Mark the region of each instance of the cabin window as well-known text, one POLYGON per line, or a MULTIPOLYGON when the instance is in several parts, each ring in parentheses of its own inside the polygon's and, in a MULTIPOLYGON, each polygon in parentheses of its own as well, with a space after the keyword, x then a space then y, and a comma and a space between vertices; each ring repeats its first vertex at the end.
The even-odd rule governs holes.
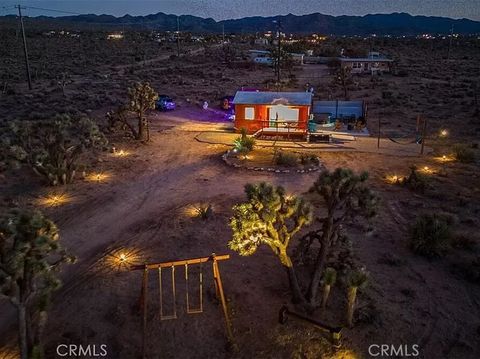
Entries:
POLYGON ((245 119, 248 120, 253 120, 254 118, 254 107, 246 107, 245 110, 245 119))

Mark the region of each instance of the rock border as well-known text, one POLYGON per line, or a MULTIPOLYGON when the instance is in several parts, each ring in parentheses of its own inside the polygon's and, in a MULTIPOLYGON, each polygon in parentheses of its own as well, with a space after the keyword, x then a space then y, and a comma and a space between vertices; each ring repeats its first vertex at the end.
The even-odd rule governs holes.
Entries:
POLYGON ((319 160, 320 165, 314 165, 310 167, 303 169, 290 170, 288 169, 277 169, 269 167, 244 166, 233 162, 228 159, 232 150, 227 150, 227 152, 222 155, 222 159, 225 164, 231 167, 244 169, 246 170, 260 172, 264 172, 283 173, 287 174, 288 173, 295 173, 302 174, 315 172, 320 170, 324 168, 324 167, 320 162, 320 160, 318 156, 315 157, 319 160))

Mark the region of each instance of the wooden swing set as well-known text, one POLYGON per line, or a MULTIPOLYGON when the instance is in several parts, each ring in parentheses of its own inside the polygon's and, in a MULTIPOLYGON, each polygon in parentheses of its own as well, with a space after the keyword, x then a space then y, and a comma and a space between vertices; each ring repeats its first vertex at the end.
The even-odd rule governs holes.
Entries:
POLYGON ((208 257, 181 260, 168 262, 154 263, 132 266, 130 270, 143 270, 143 276, 141 293, 139 303, 140 310, 143 316, 143 341, 142 346, 143 358, 146 358, 146 345, 148 288, 149 270, 158 270, 160 313, 160 320, 166 320, 177 319, 176 301, 175 267, 184 266, 185 270, 186 314, 194 314, 203 313, 203 263, 212 262, 212 266, 213 276, 217 299, 221 302, 225 322, 227 337, 231 345, 233 345, 233 334, 220 274, 218 262, 229 259, 230 255, 217 255, 214 253, 208 257), (189 296, 189 265, 200 265, 200 269, 198 278, 199 282, 199 302, 196 307, 192 306, 189 296), (164 273, 169 267, 171 271, 171 282, 172 286, 171 290, 173 301, 173 312, 170 314, 165 314, 164 309, 164 294, 162 278, 166 278, 164 273))

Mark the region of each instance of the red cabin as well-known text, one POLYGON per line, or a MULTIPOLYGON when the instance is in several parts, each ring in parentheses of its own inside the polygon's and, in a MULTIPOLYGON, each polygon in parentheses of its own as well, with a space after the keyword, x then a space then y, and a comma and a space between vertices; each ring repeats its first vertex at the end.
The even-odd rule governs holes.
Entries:
POLYGON ((249 134, 261 133, 277 135, 300 134, 305 135, 307 131, 310 112, 312 104, 312 94, 308 92, 258 92, 238 91, 235 96, 233 102, 235 109, 235 120, 234 127, 238 132, 244 127, 249 134))

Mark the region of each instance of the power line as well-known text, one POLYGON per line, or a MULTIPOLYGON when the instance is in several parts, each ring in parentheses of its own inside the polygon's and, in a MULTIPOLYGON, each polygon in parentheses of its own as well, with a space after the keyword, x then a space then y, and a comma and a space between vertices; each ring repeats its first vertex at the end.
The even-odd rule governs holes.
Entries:
POLYGON ((82 15, 84 14, 68 11, 60 10, 44 8, 28 6, 25 6, 25 8, 29 9, 40 10, 44 11, 60 13, 76 15, 82 15))

